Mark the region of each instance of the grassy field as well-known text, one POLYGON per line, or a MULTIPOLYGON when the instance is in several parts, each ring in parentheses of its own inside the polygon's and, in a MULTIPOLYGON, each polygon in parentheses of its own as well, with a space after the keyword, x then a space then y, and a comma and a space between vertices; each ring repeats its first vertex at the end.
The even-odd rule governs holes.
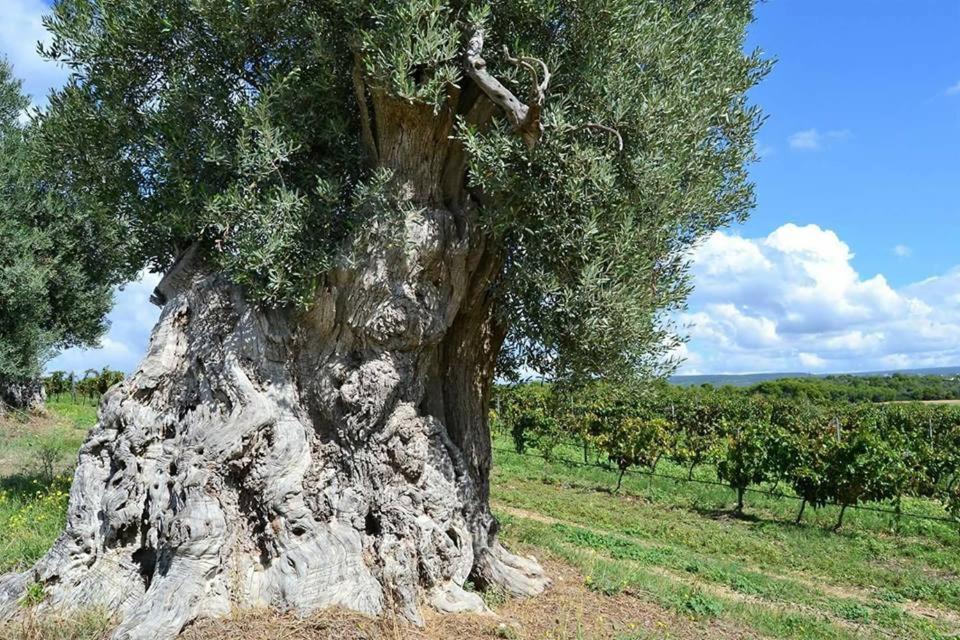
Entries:
MULTIPOLYGON (((755 493, 747 494, 747 517, 735 518, 730 514, 735 492, 723 487, 644 476, 627 476, 619 496, 609 493, 616 479, 612 471, 534 460, 508 451, 504 441, 498 451, 493 482, 494 506, 505 522, 506 539, 544 549, 580 570, 591 589, 610 594, 626 591, 667 609, 696 619, 719 619, 758 636, 781 638, 960 638, 960 540, 956 527, 944 522, 903 518, 898 529, 891 515, 865 511, 851 512, 841 533, 831 531, 837 514, 833 507, 807 514, 801 527, 793 524, 798 502, 755 493)), ((912 501, 904 509, 936 516, 942 514, 936 505, 912 501)), ((684 471, 662 464, 663 473, 682 476, 684 471)))
MULTIPOLYGON (((506 439, 497 439, 492 499, 508 545, 543 560, 555 582, 546 596, 529 601, 489 600, 500 617, 430 617, 424 629, 372 622, 355 616, 326 614, 307 621, 262 613, 235 620, 197 624, 186 633, 189 638, 461 638, 487 638, 639 640, 643 638, 960 638, 960 536, 955 525, 904 517, 898 527, 892 515, 861 510, 849 513, 842 531, 834 534, 835 509, 808 510, 803 526, 793 525, 797 502, 756 493, 747 494, 747 517, 732 517, 733 492, 721 486, 628 474, 618 495, 609 491, 617 479, 614 471, 513 454, 506 439)), ((26 566, 45 551, 62 526, 69 487, 68 473, 84 434, 96 419, 93 407, 55 402, 49 416, 6 420, 0 424, 0 572, 26 566)), ((48 623, 33 619, 0 632, 0 638, 102 638, 107 626, 95 620, 48 623)), ((904 510, 934 516, 944 515, 935 504, 911 500, 904 510)), ((580 451, 560 449, 555 454, 575 460, 580 451)), ((663 474, 685 475, 685 471, 662 464, 663 474)), ((705 469, 697 471, 701 480, 712 480, 705 469)))
POLYGON ((63 526, 72 472, 77 452, 88 430, 96 422, 96 407, 53 402, 48 405, 50 414, 42 417, 19 415, 8 416, 0 422, 0 573, 30 564, 44 553, 63 526))

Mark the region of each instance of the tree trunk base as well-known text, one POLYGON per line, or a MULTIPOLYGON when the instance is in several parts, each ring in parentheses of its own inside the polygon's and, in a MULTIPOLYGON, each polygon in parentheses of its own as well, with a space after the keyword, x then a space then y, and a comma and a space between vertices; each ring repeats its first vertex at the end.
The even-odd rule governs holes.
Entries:
POLYGON ((19 599, 32 583, 44 586, 45 608, 103 607, 122 620, 115 639, 167 639, 198 617, 223 616, 238 608, 269 606, 304 614, 335 605, 373 615, 392 610, 419 624, 421 601, 447 612, 486 611, 482 598, 464 589, 467 580, 517 596, 536 596, 549 584, 536 560, 510 555, 497 540, 497 524, 488 507, 490 443, 486 424, 484 370, 492 374, 485 291, 472 285, 483 266, 483 252, 458 242, 440 215, 407 227, 407 241, 370 257, 365 271, 340 271, 331 276, 308 315, 263 310, 247 303, 238 287, 186 264, 178 265, 157 289, 165 306, 139 371, 103 396, 98 423, 81 449, 71 493, 66 529, 46 556, 26 572, 0 578, 0 620, 16 614, 19 599))
POLYGON ((8 410, 14 410, 38 412, 45 408, 46 394, 42 381, 38 379, 18 382, 5 382, 0 379, 0 417, 8 410))

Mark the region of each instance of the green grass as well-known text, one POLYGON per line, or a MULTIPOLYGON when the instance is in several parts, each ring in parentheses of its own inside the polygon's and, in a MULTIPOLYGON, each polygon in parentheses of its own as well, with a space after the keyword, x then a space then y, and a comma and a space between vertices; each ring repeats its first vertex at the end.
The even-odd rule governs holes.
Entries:
MULTIPOLYGON (((48 413, 43 416, 13 416, 0 420, 0 574, 27 568, 47 551, 64 527, 72 473, 78 451, 89 430, 96 423, 96 406, 73 404, 67 399, 58 398, 47 402, 48 413)), ((53 613, 40 613, 30 607, 43 599, 42 589, 31 587, 22 601, 24 615, 0 625, 0 640, 101 640, 107 638, 115 624, 106 613, 95 610, 73 611, 68 617, 60 617, 53 613)))
MULTIPOLYGON (((836 509, 808 510, 804 525, 792 524, 798 504, 793 500, 749 493, 745 518, 731 516, 735 494, 725 487, 628 474, 620 495, 609 492, 617 479, 614 471, 516 455, 503 438, 496 445, 492 498, 507 542, 536 552, 540 548, 580 569, 589 588, 604 594, 626 593, 695 620, 722 620, 769 638, 823 639, 883 638, 930 639, 957 637, 960 627, 960 534, 948 523, 904 518, 898 527, 890 514, 851 511, 842 532, 832 532, 836 509)), ((0 572, 25 567, 43 554, 64 526, 70 467, 84 435, 96 421, 95 408, 61 398, 49 403, 50 417, 0 422, 0 572), (55 478, 44 477, 35 458, 44 444, 64 450, 55 478)), ((910 501, 906 510, 940 517, 942 510, 933 503, 910 501)), ((663 462, 659 472, 683 477, 686 471, 663 462)), ((582 451, 572 448, 555 453, 576 460, 582 451)), ((704 481, 714 480, 704 468, 696 473, 704 481)))
MULTIPOLYGON (((504 535, 513 542, 545 548, 584 571, 591 587, 607 592, 625 590, 692 617, 717 617, 750 627, 761 635, 780 638, 857 638, 861 637, 944 638, 960 632, 960 537, 956 528, 948 523, 903 518, 898 529, 891 515, 860 511, 851 512, 841 533, 831 531, 837 512, 832 507, 811 513, 802 526, 794 525, 796 501, 749 493, 746 518, 732 517, 734 492, 724 487, 629 474, 619 495, 610 494, 617 478, 614 471, 547 461, 510 452, 505 438, 497 442, 492 489, 495 509, 505 522, 504 535)), ((940 516, 939 506, 914 500, 908 507, 913 511, 940 516)), ((685 471, 663 462, 658 472, 685 477, 685 471)), ((578 461, 581 451, 555 451, 558 456, 578 461)), ((704 469, 700 479, 712 480, 704 469)))
POLYGON ((95 424, 97 417, 97 406, 83 403, 73 403, 68 396, 62 396, 48 400, 47 404, 47 408, 57 416, 71 423, 87 430, 95 424))
POLYGON ((96 421, 96 409, 90 406, 74 405, 62 401, 48 403, 48 415, 25 420, 7 419, 0 421, 0 573, 25 568, 42 556, 63 528, 73 467, 78 450, 89 429, 96 421))

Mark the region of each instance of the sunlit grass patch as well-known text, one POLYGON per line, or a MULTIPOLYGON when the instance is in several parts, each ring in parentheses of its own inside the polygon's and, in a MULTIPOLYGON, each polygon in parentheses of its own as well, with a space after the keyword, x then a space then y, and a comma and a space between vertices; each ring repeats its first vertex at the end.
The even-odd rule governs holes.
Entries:
POLYGON ((34 415, 24 423, 5 420, 0 424, 0 573, 27 567, 41 557, 49 548, 64 526, 72 476, 78 450, 89 429, 95 422, 95 408, 61 403, 49 403, 46 415, 34 415))
POLYGON ((40 558, 48 549, 64 526, 69 495, 70 477, 60 475, 47 485, 37 477, 15 476, 0 479, 0 573, 25 568, 40 558))
POLYGON ((941 638, 960 631, 960 588, 954 574, 960 563, 957 530, 938 522, 905 523, 897 530, 887 516, 866 512, 856 525, 834 534, 828 518, 799 526, 792 524, 790 501, 756 495, 748 518, 732 517, 732 491, 723 487, 636 476, 627 479, 619 495, 610 493, 616 471, 546 461, 498 450, 492 487, 495 510, 505 516, 507 537, 522 543, 548 548, 589 575, 594 589, 634 592, 669 609, 725 619, 770 637, 807 638, 897 637, 902 638, 941 638))
POLYGON ((115 626, 115 622, 105 613, 99 610, 93 609, 62 615, 58 615, 28 610, 21 616, 0 626, 0 640, 105 640, 109 638, 115 626))

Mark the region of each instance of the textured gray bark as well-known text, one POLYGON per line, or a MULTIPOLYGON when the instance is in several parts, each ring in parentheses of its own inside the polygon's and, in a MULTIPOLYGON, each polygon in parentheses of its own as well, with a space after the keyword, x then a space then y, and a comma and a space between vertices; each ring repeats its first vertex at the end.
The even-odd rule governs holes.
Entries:
POLYGON ((38 411, 44 408, 46 400, 46 393, 42 381, 38 380, 5 381, 0 378, 0 415, 9 410, 17 410, 38 411))
POLYGON ((538 594, 548 583, 536 561, 511 555, 497 542, 497 525, 488 508, 488 480, 491 457, 486 408, 493 363, 503 335, 493 326, 489 285, 500 265, 466 216, 430 209, 408 218, 400 240, 375 242, 348 267, 328 273, 309 312, 262 310, 245 301, 241 291, 191 253, 162 281, 154 298, 164 307, 138 372, 103 397, 98 424, 81 449, 70 498, 67 528, 47 555, 27 572, 0 578, 0 620, 16 614, 18 600, 31 582, 43 583, 50 608, 106 607, 122 620, 116 638, 171 638, 196 617, 224 615, 234 608, 270 606, 306 613, 335 604, 374 615, 393 611, 419 622, 422 601, 448 612, 485 610, 480 596, 462 588, 467 578, 521 596, 538 594))

